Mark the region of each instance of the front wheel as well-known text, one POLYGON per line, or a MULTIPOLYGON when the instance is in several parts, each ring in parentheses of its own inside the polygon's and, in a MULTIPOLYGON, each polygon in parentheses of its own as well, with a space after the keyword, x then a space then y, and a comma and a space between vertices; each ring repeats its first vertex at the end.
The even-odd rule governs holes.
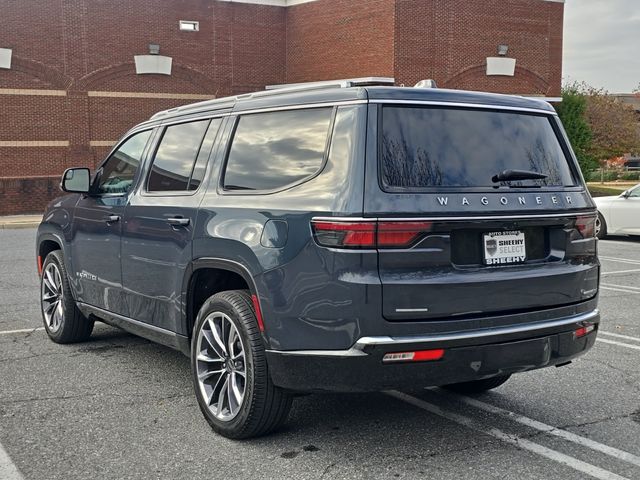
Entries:
POLYGON ((242 290, 219 292, 209 298, 199 311, 192 339, 191 354, 192 374, 196 395, 201 411, 214 431, 228 438, 241 439, 264 435, 278 428, 286 419, 292 403, 292 396, 273 384, 269 375, 263 343, 249 292, 242 290))
POLYGON ((468 394, 478 394, 498 387, 505 383, 509 379, 511 375, 502 375, 485 379, 467 382, 453 384, 442 386, 442 388, 453 391, 457 393, 468 394))
POLYGON ((72 296, 62 252, 56 249, 47 255, 43 264, 41 279, 41 310, 45 329, 49 337, 56 343, 72 343, 86 341, 91 335, 94 325, 94 321, 85 317, 79 310, 72 296))

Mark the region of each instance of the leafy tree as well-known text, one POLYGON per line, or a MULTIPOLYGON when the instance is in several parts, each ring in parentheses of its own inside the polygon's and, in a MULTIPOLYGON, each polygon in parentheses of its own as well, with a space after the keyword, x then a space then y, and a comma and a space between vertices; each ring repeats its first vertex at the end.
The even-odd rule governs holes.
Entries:
POLYGON ((622 102, 602 89, 588 88, 586 92, 586 107, 585 115, 592 132, 592 141, 589 150, 590 155, 598 160, 604 160, 630 153, 640 152, 640 130, 636 113, 631 106, 622 102))
POLYGON ((563 88, 562 95, 562 102, 556 108, 558 114, 563 124, 584 175, 598 167, 598 163, 591 154, 592 138, 592 132, 587 120, 586 114, 587 108, 587 101, 586 96, 582 91, 581 85, 574 83, 563 88))

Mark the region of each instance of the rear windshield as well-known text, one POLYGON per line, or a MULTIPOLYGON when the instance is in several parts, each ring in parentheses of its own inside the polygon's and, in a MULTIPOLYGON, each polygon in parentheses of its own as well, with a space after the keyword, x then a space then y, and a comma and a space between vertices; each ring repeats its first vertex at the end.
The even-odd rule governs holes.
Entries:
POLYGON ((385 106, 382 110, 381 161, 383 186, 392 189, 414 190, 432 187, 494 187, 498 186, 521 187, 576 186, 576 181, 548 116, 514 112, 431 107, 385 106), (547 178, 503 181, 492 182, 492 177, 506 170, 520 170, 545 174, 547 178))

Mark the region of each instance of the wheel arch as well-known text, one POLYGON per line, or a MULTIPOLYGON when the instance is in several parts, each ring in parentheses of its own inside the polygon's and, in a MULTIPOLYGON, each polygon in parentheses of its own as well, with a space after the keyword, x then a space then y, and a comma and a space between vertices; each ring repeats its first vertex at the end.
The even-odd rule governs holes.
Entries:
POLYGON ((186 270, 182 285, 183 311, 181 329, 180 333, 190 338, 198 311, 203 302, 210 296, 220 291, 247 288, 252 296, 258 296, 256 284, 252 274, 246 266, 231 260, 209 257, 193 260, 186 270), (204 287, 197 285, 199 279, 206 279, 207 283, 204 287))

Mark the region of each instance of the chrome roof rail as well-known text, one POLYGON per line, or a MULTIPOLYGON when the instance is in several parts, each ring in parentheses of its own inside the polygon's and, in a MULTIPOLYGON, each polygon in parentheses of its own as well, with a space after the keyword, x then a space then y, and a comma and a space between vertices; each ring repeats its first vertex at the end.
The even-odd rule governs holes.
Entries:
POLYGON ((251 94, 252 96, 263 95, 267 95, 270 93, 300 91, 329 88, 343 88, 369 86, 394 86, 396 79, 389 77, 359 77, 361 78, 341 79, 322 81, 287 84, 273 85, 267 85, 264 91, 251 94))

